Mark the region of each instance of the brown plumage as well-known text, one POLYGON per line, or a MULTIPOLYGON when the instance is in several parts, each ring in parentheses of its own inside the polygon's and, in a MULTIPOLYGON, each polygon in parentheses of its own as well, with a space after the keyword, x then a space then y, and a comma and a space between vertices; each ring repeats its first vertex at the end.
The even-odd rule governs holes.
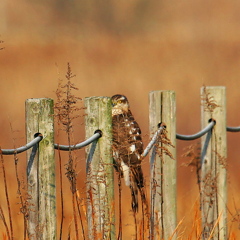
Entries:
POLYGON ((129 108, 129 104, 127 98, 122 95, 115 95, 111 98, 113 107, 112 110, 113 134, 113 155, 115 163, 115 167, 117 171, 121 174, 121 177, 124 177, 125 184, 130 187, 131 191, 132 199, 132 208, 134 212, 138 212, 138 189, 140 192, 141 198, 144 203, 146 203, 146 200, 143 188, 144 186, 144 180, 141 165, 142 158, 141 155, 143 152, 143 145, 141 136, 141 132, 140 128, 138 124, 135 120, 129 108))

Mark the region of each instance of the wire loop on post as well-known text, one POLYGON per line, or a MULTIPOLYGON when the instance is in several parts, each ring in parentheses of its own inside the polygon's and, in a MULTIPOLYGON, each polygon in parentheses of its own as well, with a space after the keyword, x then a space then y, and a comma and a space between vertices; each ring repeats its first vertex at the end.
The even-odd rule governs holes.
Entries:
POLYGON ((1 149, 1 151, 0 151, 2 155, 9 155, 18 154, 23 152, 29 149, 38 143, 43 139, 43 137, 41 133, 37 133, 33 136, 35 137, 32 141, 28 143, 24 146, 14 149, 1 149))
POLYGON ((211 140, 212 134, 212 129, 208 131, 207 134, 206 138, 204 142, 201 154, 200 162, 201 164, 201 168, 203 164, 203 162, 204 160, 206 155, 210 140, 211 140))
POLYGON ((145 149, 142 155, 143 158, 147 156, 148 152, 149 153, 153 146, 156 142, 159 135, 160 133, 161 135, 162 131, 166 129, 166 125, 163 123, 159 123, 158 125, 158 129, 153 136, 151 140, 145 149))
POLYGON ((82 142, 75 145, 64 145, 54 144, 54 148, 60 150, 64 151, 75 150, 82 148, 88 145, 101 137, 102 137, 102 132, 101 130, 97 130, 93 133, 95 134, 86 140, 82 142))
MULTIPOLYGON (((79 149, 84 147, 90 144, 96 140, 102 137, 102 132, 101 130, 97 130, 93 133, 95 134, 88 139, 82 142, 75 145, 64 145, 54 144, 54 148, 60 150, 66 151, 79 149)), ((41 133, 37 133, 33 136, 35 137, 32 141, 28 143, 24 146, 14 149, 0 149, 0 154, 5 155, 9 155, 18 154, 23 152, 29 149, 38 143, 43 139, 43 137, 41 133)))
POLYGON ((216 121, 212 119, 208 120, 210 121, 208 125, 203 129, 197 133, 192 135, 186 135, 176 134, 176 138, 182 140, 194 140, 201 137, 213 128, 216 123, 216 121))

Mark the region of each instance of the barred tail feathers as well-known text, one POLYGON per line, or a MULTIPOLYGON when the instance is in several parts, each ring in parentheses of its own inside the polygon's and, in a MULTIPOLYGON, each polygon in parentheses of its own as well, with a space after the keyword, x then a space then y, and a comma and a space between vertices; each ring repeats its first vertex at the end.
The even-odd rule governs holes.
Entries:
POLYGON ((132 208, 134 212, 137 212, 138 210, 138 189, 140 192, 141 200, 145 205, 147 209, 148 207, 147 202, 144 190, 144 182, 143 173, 140 165, 131 168, 131 175, 130 173, 131 181, 130 186, 132 198, 132 208))
POLYGON ((134 213, 138 212, 138 188, 136 182, 137 181, 131 181, 130 187, 132 199, 131 206, 132 204, 132 209, 134 213))

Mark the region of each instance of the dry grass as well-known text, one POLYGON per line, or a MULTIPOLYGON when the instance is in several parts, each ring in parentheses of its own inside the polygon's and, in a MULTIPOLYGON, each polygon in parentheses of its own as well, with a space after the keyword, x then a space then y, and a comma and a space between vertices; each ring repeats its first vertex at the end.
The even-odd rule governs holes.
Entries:
POLYGON ((202 98, 201 96, 202 100, 202 105, 204 106, 204 110, 208 112, 213 113, 214 110, 218 107, 220 107, 216 102, 213 96, 211 96, 211 95, 207 90, 206 86, 203 87, 202 98))
MULTIPOLYGON (((58 150, 59 162, 59 177, 60 201, 59 208, 60 216, 58 219, 59 228, 58 237, 60 239, 74 239, 88 239, 87 210, 85 195, 83 195, 78 187, 77 160, 72 151, 67 152, 67 161, 63 162, 62 154, 58 150), (68 187, 71 194, 71 199, 65 195, 66 190, 64 187, 66 180, 68 180, 68 187), (65 219, 65 211, 71 207, 70 219, 65 219), (65 199, 72 201, 66 203, 65 199)), ((27 196, 25 184, 19 177, 19 171, 18 166, 19 160, 17 156, 14 156, 15 170, 15 176, 17 184, 17 196, 20 200, 20 212, 22 215, 23 226, 21 234, 14 231, 14 227, 17 223, 14 219, 11 208, 10 198, 15 197, 9 194, 6 169, 3 155, 1 155, 1 166, 5 193, 6 209, 2 208, 0 202, 0 219, 4 227, 2 233, 3 239, 12 239, 16 236, 20 239, 28 240, 27 231, 28 208, 27 199, 31 196, 27 196)), ((67 136, 67 145, 73 145, 73 133, 74 125, 73 120, 79 117, 83 108, 76 107, 76 103, 82 99, 74 96, 73 92, 78 88, 71 82, 74 77, 69 63, 68 64, 66 79, 59 82, 58 88, 56 92, 57 96, 57 101, 55 105, 56 119, 59 132, 64 131, 67 136)), ((191 226, 185 225, 185 217, 179 220, 177 226, 168 240, 176 239, 201 240, 204 227, 201 222, 200 204, 197 200, 194 204, 193 212, 191 211, 192 217, 191 226)), ((145 205, 143 202, 140 213, 130 211, 133 220, 127 220, 133 230, 128 236, 133 239, 142 240, 149 239, 150 234, 149 229, 150 215, 146 212, 145 205)), ((121 176, 117 173, 118 181, 118 199, 119 203, 117 217, 117 239, 120 240, 127 236, 126 225, 126 214, 129 210, 122 198, 122 190, 121 176)), ((200 172, 199 168, 200 160, 200 154, 198 145, 190 145, 183 156, 189 159, 183 166, 191 167, 191 170, 196 169, 196 174, 199 186, 200 172)), ((174 147, 171 143, 167 136, 167 131, 163 131, 157 144, 156 143, 157 154, 161 157, 165 155, 172 157, 168 147, 174 147)), ((88 193, 91 207, 92 205, 92 219, 95 219, 95 215, 98 214, 94 201, 96 189, 91 189, 88 193)), ((235 208, 232 212, 228 209, 231 219, 228 224, 232 226, 234 222, 240 223, 237 207, 235 203, 235 208)), ((94 239, 102 239, 105 232, 99 232, 97 224, 93 220, 93 233, 94 239)), ((209 233, 208 239, 210 240, 217 228, 222 215, 220 213, 209 233)), ((236 235, 231 228, 228 239, 232 240, 236 239, 236 235)), ((226 159, 222 158, 221 156, 217 155, 221 164, 226 167, 226 159)), ((101 182, 106 185, 105 181, 104 168, 101 182)), ((215 102, 207 97, 209 105, 213 105, 215 102)), ((205 184, 213 185, 215 181, 213 178, 213 182, 205 184)), ((158 229, 159 237, 162 229, 158 229)))
MULTIPOLYGON (((88 12, 90 18, 83 18, 79 11, 80 7, 60 6, 56 9, 55 3, 48 1, 37 4, 30 2, 13 0, 13 4, 9 5, 7 12, 8 25, 6 30, 0 33, 4 43, 5 50, 0 52, 1 77, 1 100, 0 109, 2 113, 1 122, 1 148, 9 148, 12 143, 12 136, 8 130, 9 121, 8 114, 16 129, 21 129, 17 143, 19 145, 25 144, 23 137, 25 133, 23 129, 24 123, 24 110, 23 103, 26 98, 49 96, 55 98, 54 91, 56 87, 56 75, 55 62, 64 70, 66 59, 70 61, 75 73, 81 78, 81 82, 76 81, 81 88, 81 96, 110 96, 117 92, 126 94, 132 102, 132 107, 144 133, 148 132, 148 107, 147 98, 149 90, 172 89, 177 92, 177 130, 181 133, 191 133, 199 130, 199 89, 202 84, 211 85, 223 85, 227 87, 228 95, 228 125, 239 125, 240 110, 237 104, 240 100, 238 84, 240 76, 239 37, 240 37, 238 16, 239 2, 212 1, 202 3, 201 1, 169 2, 160 2, 142 18, 147 20, 138 25, 136 11, 134 6, 137 1, 127 2, 123 5, 116 1, 112 10, 117 9, 117 17, 118 28, 115 28, 115 21, 110 21, 113 29, 122 30, 114 34, 102 27, 104 20, 98 21, 104 8, 99 11, 96 17, 93 12, 88 12), (132 32, 137 24, 138 34, 132 32), (132 27, 126 32, 128 26, 132 27), (134 18, 132 12, 132 7, 134 12, 134 18)), ((195 214, 190 207, 195 200, 198 187, 195 172, 191 172, 189 168, 179 168, 183 161, 181 156, 182 150, 186 145, 179 141, 178 146, 178 197, 179 221, 183 219, 181 226, 184 230, 182 239, 195 239, 189 234, 195 214)), ((239 179, 239 134, 230 134, 229 139, 229 155, 228 159, 230 184, 229 205, 232 214, 229 218, 230 232, 229 239, 239 239, 239 179), (232 193, 236 204, 232 203, 232 193)), ((23 220, 16 202, 16 193, 17 185, 14 172, 14 158, 5 157, 8 185, 14 220, 13 224, 17 239, 21 239, 23 235, 23 220)), ((72 200, 66 197, 71 195, 69 182, 64 174, 68 156, 62 153, 63 185, 65 198, 64 203, 64 230, 63 239, 67 239, 68 231, 73 235, 72 208, 67 206, 72 200)), ((129 239, 132 233, 131 216, 128 209, 123 208, 123 239, 129 239)), ((81 174, 77 181, 81 202, 81 208, 85 207, 84 183, 85 179, 81 166, 78 165, 77 173, 81 174)), ((129 206, 128 191, 122 186, 122 199, 124 206, 129 206)), ((19 155, 19 173, 25 175, 24 156, 19 155)), ((76 123, 75 137, 77 142, 85 134, 76 123)), ((6 200, 1 197, 0 201, 3 211, 7 214, 6 200)), ((78 159, 84 166, 83 154, 79 153, 78 159)), ((3 181, 0 181, 1 196, 4 196, 3 181)), ((61 134, 60 143, 66 141, 66 137, 61 134)), ((145 161, 145 172, 148 176, 148 165, 145 161)), ((0 229, 4 229, 4 225, 0 225, 0 229)), ((97 6, 93 7, 97 12, 97 6)))
MULTIPOLYGON (((72 72, 71 67, 69 62, 67 68, 67 72, 65 76, 65 80, 59 80, 58 90, 56 90, 57 100, 55 104, 56 119, 58 127, 58 135, 61 130, 65 132, 67 136, 67 145, 74 145, 73 138, 73 120, 79 118, 80 112, 83 108, 79 108, 77 105, 78 101, 83 100, 79 97, 76 97, 73 91, 79 90, 78 89, 73 82, 73 80, 76 76, 72 72)), ((74 234, 76 239, 80 239, 79 232, 79 219, 80 221, 81 234, 84 240, 85 238, 85 232, 83 224, 82 213, 81 214, 82 209, 79 197, 79 192, 77 188, 77 160, 71 149, 68 152, 68 160, 65 166, 65 175, 69 181, 72 198, 72 209, 73 219, 75 229, 74 234)), ((62 235, 64 220, 64 209, 63 178, 62 159, 60 153, 58 149, 59 159, 59 174, 60 178, 61 214, 61 219, 60 228, 59 239, 62 239, 62 235)), ((70 231, 68 235, 69 239, 71 236, 70 231)))

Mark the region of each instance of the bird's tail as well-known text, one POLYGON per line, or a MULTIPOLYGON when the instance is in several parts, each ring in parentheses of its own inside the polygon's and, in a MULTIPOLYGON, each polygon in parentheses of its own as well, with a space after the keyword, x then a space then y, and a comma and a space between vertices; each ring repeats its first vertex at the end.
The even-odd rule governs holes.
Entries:
POLYGON ((130 186, 132 199, 131 206, 132 204, 132 209, 134 213, 138 212, 138 190, 137 185, 135 181, 131 181, 130 186))
POLYGON ((136 168, 131 168, 131 181, 130 186, 132 198, 132 209, 135 213, 138 212, 138 190, 139 190, 141 198, 142 203, 146 206, 146 210, 148 207, 146 197, 144 189, 144 182, 143 173, 140 165, 136 168))

